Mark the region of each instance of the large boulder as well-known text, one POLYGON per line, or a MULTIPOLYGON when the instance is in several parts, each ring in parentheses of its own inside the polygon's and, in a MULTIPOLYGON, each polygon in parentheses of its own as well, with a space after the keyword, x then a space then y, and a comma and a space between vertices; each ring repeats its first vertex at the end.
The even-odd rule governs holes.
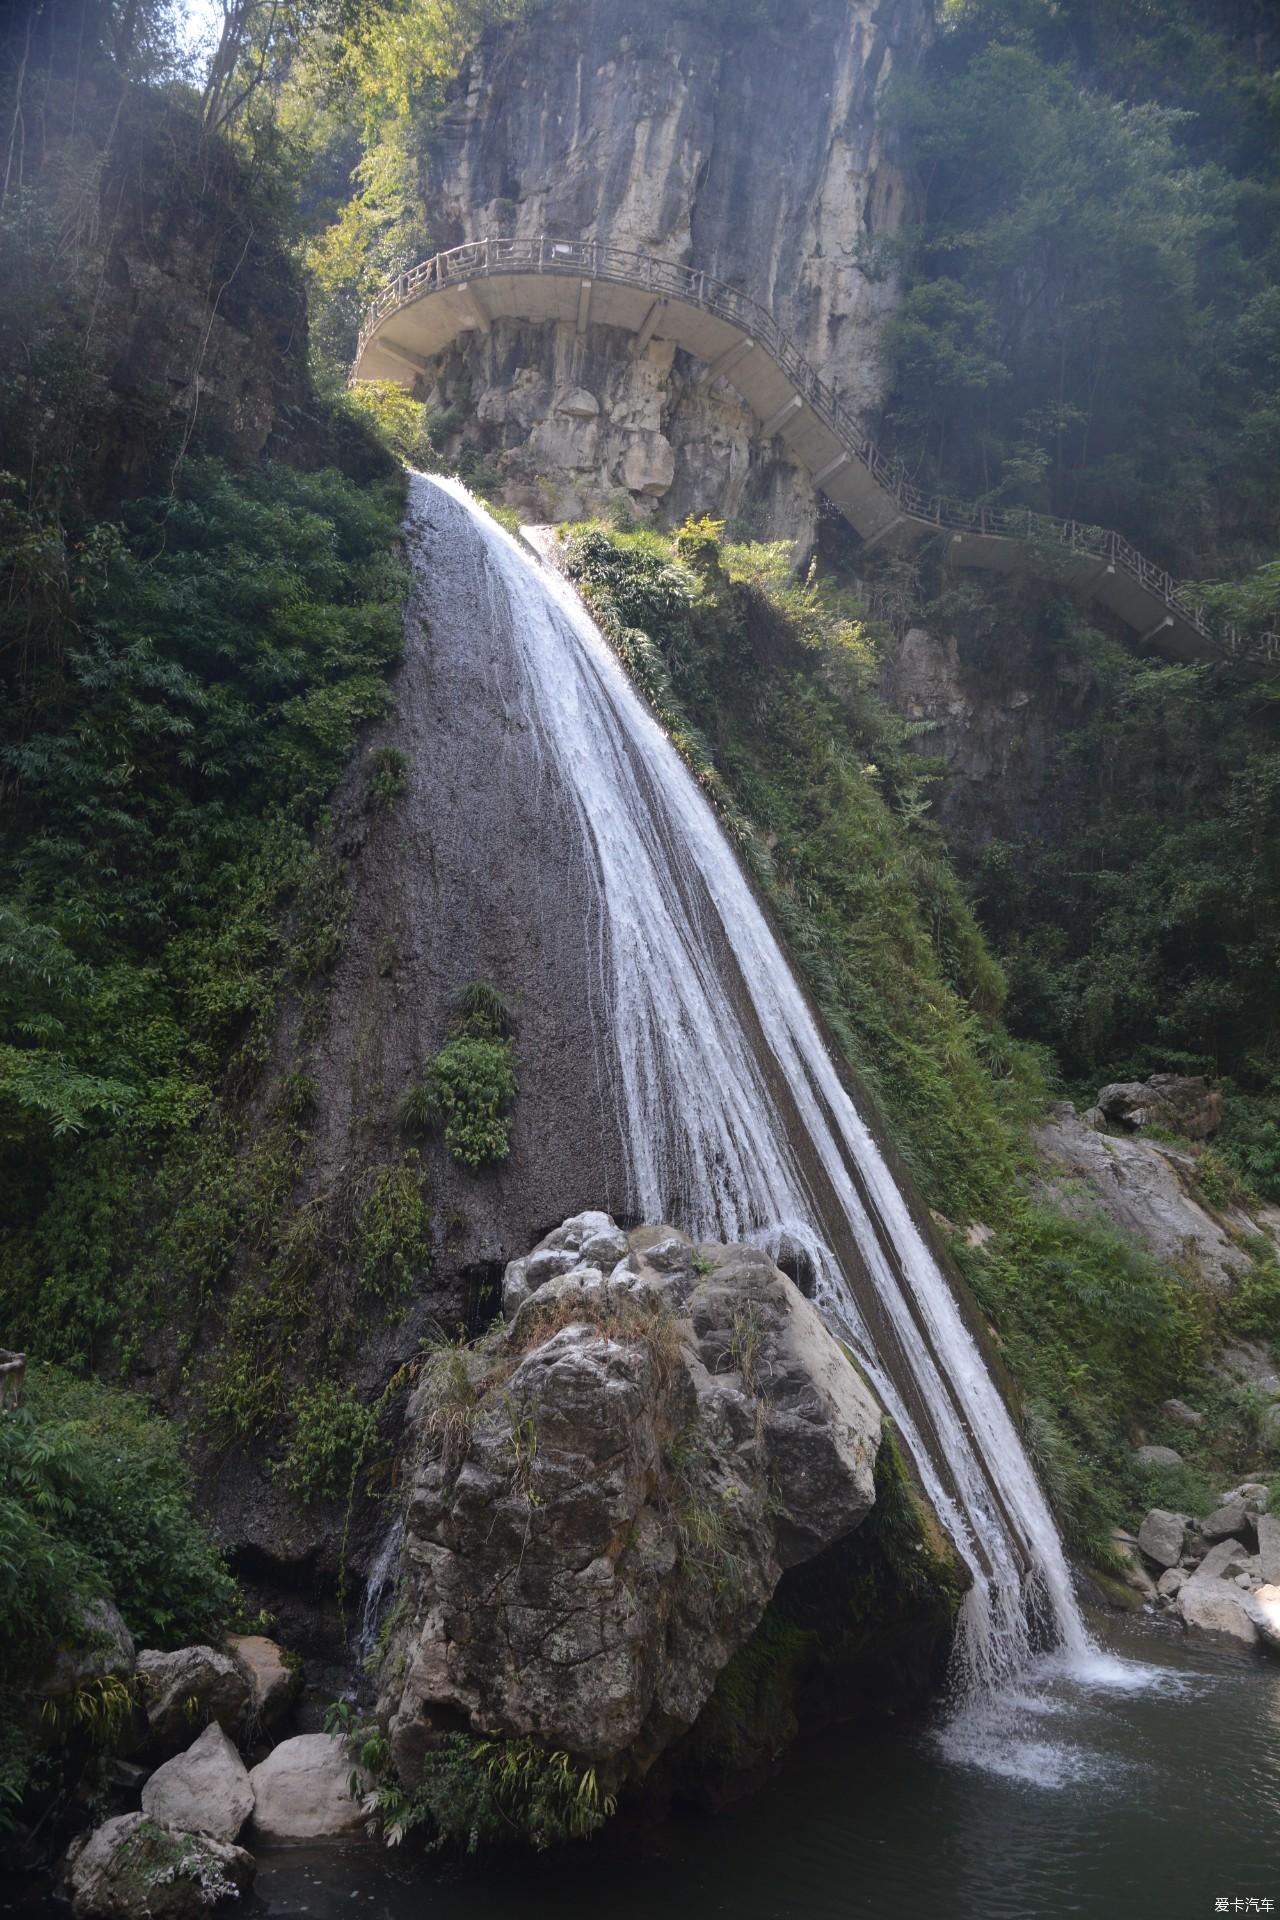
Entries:
POLYGON ((427 1394, 416 1407, 404 1554, 406 1614, 387 1651, 380 1711, 402 1779, 413 1782, 441 1726, 531 1739, 600 1767, 602 1783, 640 1774, 696 1720, 728 1658, 751 1636, 782 1574, 852 1534, 872 1507, 881 1416, 862 1378, 800 1291, 757 1248, 694 1245, 668 1225, 638 1229, 625 1239, 608 1217, 578 1216, 507 1273, 507 1333, 484 1349, 485 1371, 474 1376, 462 1444, 446 1444, 427 1394))
POLYGON ((1245 1500, 1240 1494, 1229 1496, 1217 1510, 1200 1521, 1200 1530, 1204 1538, 1212 1542, 1232 1538, 1242 1538, 1252 1527, 1255 1518, 1247 1509, 1245 1500))
POLYGON ((254 1796, 247 1771, 235 1747, 217 1722, 211 1722, 187 1751, 161 1765, 142 1788, 141 1810, 160 1825, 175 1830, 205 1834, 220 1841, 235 1842, 254 1808, 254 1796))
POLYGON ((1212 1291, 1225 1294, 1248 1269, 1248 1261, 1227 1230, 1258 1233, 1258 1224, 1244 1213, 1232 1214, 1227 1222, 1213 1216, 1202 1203, 1194 1184, 1195 1155, 1136 1136, 1100 1134, 1068 1103, 1056 1103, 1034 1137, 1046 1168, 1039 1189, 1056 1206, 1078 1220, 1104 1217, 1159 1260, 1172 1264, 1191 1261, 1212 1291))
POLYGON ((170 1832, 140 1811, 113 1818, 73 1846, 66 1859, 65 1882, 75 1920, 181 1920, 244 1894, 251 1886, 255 1868, 253 1856, 243 1849, 199 1834, 170 1832))
POLYGON ((232 1655, 198 1644, 169 1652, 145 1649, 137 1656, 137 1669, 147 1721, 149 1749, 156 1754, 171 1755, 185 1749, 201 1726, 211 1720, 230 1731, 243 1723, 249 1708, 251 1685, 232 1655))
POLYGON ((1220 1128, 1222 1113, 1222 1095, 1201 1076, 1154 1075, 1144 1082, 1114 1083, 1103 1087, 1097 1095, 1096 1108, 1107 1124, 1135 1132, 1155 1125, 1197 1141, 1209 1138, 1220 1128))
POLYGON ((1193 1577, 1183 1585, 1175 1601, 1176 1610, 1190 1629, 1221 1639, 1227 1639, 1250 1646, 1258 1644, 1259 1634, 1250 1613, 1249 1602, 1252 1598, 1224 1580, 1193 1577))
POLYGON ((1183 1555, 1187 1516, 1161 1509, 1151 1509, 1143 1520, 1137 1536, 1138 1546, 1145 1555, 1158 1566, 1168 1568, 1175 1566, 1183 1555))
POLYGON ((1266 1583, 1244 1598, 1244 1605, 1262 1643, 1271 1651, 1280 1652, 1280 1584, 1266 1583))
POLYGON ((252 1721, 265 1730, 276 1730, 288 1714, 299 1691, 300 1676, 296 1666, 290 1664, 280 1646, 270 1638, 260 1635, 231 1636, 227 1647, 249 1685, 249 1710, 252 1721))
POLYGON ((362 1839, 365 1834, 365 1823, 360 1804, 351 1791, 353 1767, 344 1742, 336 1736, 321 1733, 296 1736, 279 1744, 249 1775, 254 1801, 254 1831, 260 1842, 273 1843, 362 1839))
POLYGON ((91 1682, 105 1678, 128 1679, 134 1674, 136 1660, 134 1640, 122 1616, 111 1600, 97 1597, 81 1608, 79 1630, 58 1652, 52 1668, 42 1683, 40 1692, 55 1696, 69 1694, 91 1682))

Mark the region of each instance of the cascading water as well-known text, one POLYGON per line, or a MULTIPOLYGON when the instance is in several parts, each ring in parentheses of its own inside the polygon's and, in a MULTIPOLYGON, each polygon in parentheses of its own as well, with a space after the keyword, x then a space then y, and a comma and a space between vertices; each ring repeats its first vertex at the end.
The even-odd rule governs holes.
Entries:
POLYGON ((829 1053, 804 996, 707 801, 570 587, 512 540, 457 483, 414 476, 409 531, 428 569, 433 540, 473 553, 495 630, 510 639, 510 683, 505 690, 568 794, 593 912, 593 965, 603 1030, 601 1067, 623 1125, 637 1216, 671 1220, 697 1236, 748 1241, 807 1262, 817 1304, 850 1345, 911 1453, 927 1493, 973 1577, 957 1631, 957 1685, 970 1696, 985 1697, 1031 1658, 1030 1612, 1062 1650, 1083 1655, 1089 1647, 1054 1524, 1015 1428, 952 1291, 829 1053))
POLYGON ((403 1535, 403 1519, 397 1516, 382 1539, 366 1579, 365 1592, 355 1646, 356 1655, 361 1665, 367 1663, 375 1648, 384 1598, 396 1568, 403 1535))

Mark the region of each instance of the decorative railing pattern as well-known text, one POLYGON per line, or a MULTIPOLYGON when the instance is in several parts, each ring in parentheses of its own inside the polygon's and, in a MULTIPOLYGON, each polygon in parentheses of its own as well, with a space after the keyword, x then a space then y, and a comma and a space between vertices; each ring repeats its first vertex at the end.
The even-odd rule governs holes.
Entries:
POLYGON ((972 504, 921 491, 871 440, 843 398, 824 382, 768 310, 748 295, 694 268, 599 241, 566 241, 540 236, 529 239, 496 237, 469 243, 436 255, 388 283, 370 307, 359 335, 356 365, 384 318, 434 291, 487 276, 532 273, 566 274, 624 285, 698 306, 741 328, 771 358, 850 455, 859 462, 905 518, 922 525, 1003 538, 1090 555, 1130 576, 1168 610, 1194 629, 1209 649, 1225 656, 1280 661, 1280 633, 1254 635, 1214 622, 1167 571, 1154 565, 1114 531, 1025 509, 972 504))

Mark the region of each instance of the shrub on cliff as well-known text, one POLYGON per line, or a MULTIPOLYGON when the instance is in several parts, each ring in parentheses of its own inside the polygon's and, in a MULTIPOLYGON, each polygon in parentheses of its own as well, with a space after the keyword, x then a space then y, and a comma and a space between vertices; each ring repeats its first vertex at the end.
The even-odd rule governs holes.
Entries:
POLYGON ((228 1624, 235 1590, 220 1556, 191 1514, 188 1482, 172 1427, 149 1413, 138 1399, 95 1382, 74 1380, 52 1368, 30 1368, 24 1404, 0 1415, 0 1825, 32 1784, 56 1765, 64 1722, 92 1735, 107 1696, 84 1687, 54 1716, 39 1709, 58 1651, 84 1647, 84 1608, 95 1599, 111 1600, 139 1644, 162 1647, 215 1638, 228 1624))

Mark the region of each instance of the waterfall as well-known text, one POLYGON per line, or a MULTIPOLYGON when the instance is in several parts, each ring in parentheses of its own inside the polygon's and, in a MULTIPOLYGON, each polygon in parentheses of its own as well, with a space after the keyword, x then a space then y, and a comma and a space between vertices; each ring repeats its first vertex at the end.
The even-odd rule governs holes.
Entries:
POLYGON ((367 1576, 359 1626, 356 1637, 356 1656, 362 1666, 367 1662, 375 1647, 385 1593, 397 1567, 403 1534, 403 1518, 397 1517, 390 1525, 380 1544, 367 1576))
POLYGON ((505 692, 568 794, 589 897, 593 900, 591 966, 602 1032, 600 1069, 622 1123, 633 1185, 631 1209, 646 1220, 670 1220, 697 1237, 747 1241, 806 1264, 820 1311, 853 1352, 911 1455, 928 1497, 972 1577, 956 1636, 957 1685, 968 1695, 987 1696, 1032 1657, 1033 1628, 1077 1655, 1089 1648, 1055 1526, 1015 1427, 953 1293, 829 1052, 803 993, 710 806, 569 585, 510 538, 458 483, 413 476, 408 535, 422 567, 430 568, 433 541, 467 553, 478 572, 493 631, 510 651, 505 692))

